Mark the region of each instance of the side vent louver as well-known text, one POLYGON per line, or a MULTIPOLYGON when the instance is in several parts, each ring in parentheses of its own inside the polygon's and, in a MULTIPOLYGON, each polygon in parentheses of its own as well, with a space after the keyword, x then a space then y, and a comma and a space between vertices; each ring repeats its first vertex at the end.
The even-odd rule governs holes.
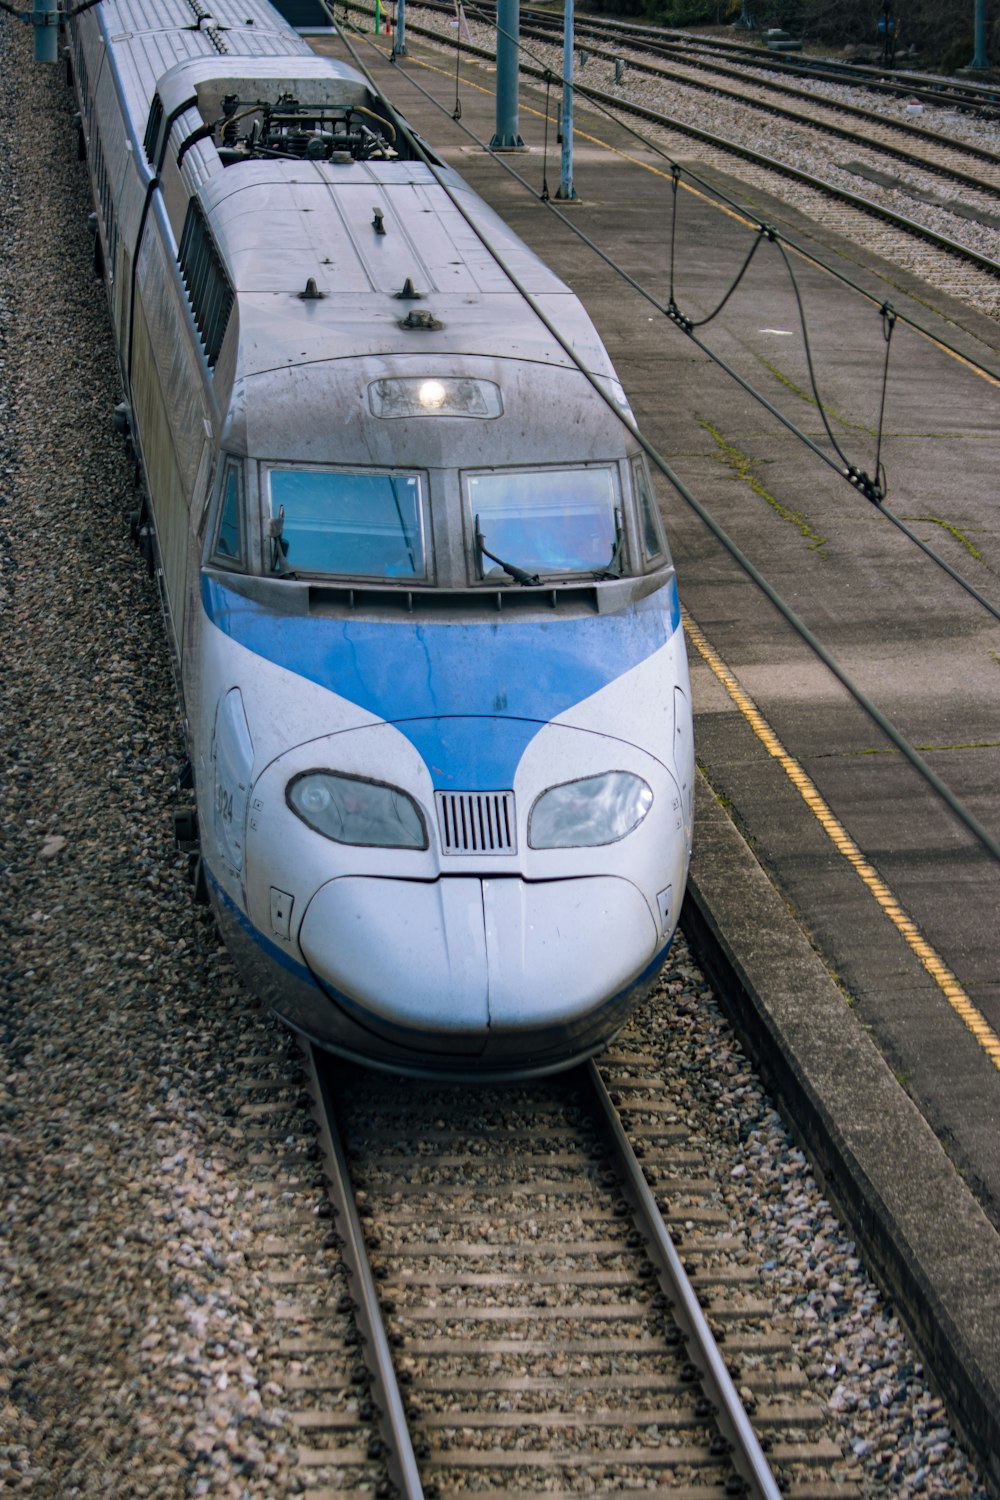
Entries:
POLYGON ((435 797, 443 853, 448 854, 495 854, 516 852, 516 831, 514 793, 508 792, 436 792, 435 797))
POLYGON ((144 150, 148 163, 155 168, 157 159, 157 150, 160 130, 165 112, 158 92, 154 96, 150 109, 144 139, 144 150))
POLYGON ((213 369, 220 353, 234 298, 234 292, 220 255, 212 238, 198 200, 191 198, 178 252, 179 266, 209 367, 213 369))

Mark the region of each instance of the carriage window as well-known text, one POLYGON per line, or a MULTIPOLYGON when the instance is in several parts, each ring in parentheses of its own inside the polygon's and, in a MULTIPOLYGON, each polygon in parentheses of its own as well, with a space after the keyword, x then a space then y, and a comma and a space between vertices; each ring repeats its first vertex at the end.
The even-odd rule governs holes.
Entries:
POLYGON ((301 572, 393 580, 425 579, 427 575, 425 505, 420 476, 398 472, 348 472, 327 470, 274 468, 268 472, 270 549, 265 565, 274 573, 301 572))
POLYGON ((614 471, 607 467, 498 472, 466 476, 467 495, 480 575, 492 583, 509 571, 496 563, 496 557, 529 574, 591 573, 620 572, 624 562, 621 512, 614 471))
POLYGON ((212 561, 233 567, 243 567, 246 561, 245 528, 239 465, 229 464, 226 469, 213 550, 212 561))
POLYGON ((633 477, 638 503, 644 557, 649 562, 663 556, 664 548, 655 501, 651 492, 647 475, 641 462, 635 462, 633 466, 633 477))

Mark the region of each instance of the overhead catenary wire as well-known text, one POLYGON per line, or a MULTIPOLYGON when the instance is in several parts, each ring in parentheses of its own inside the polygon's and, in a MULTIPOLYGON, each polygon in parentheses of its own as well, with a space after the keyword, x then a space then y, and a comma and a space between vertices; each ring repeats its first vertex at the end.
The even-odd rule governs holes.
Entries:
MULTIPOLYGON (((814 265, 881 311, 885 300, 799 242, 768 224, 718 186, 702 176, 690 167, 681 167, 662 146, 645 135, 617 112, 617 108, 626 102, 608 97, 580 82, 574 82, 574 92, 587 100, 597 113, 612 121, 646 149, 668 164, 677 181, 685 177, 749 225, 759 230, 766 230, 770 240, 788 247, 798 257, 814 265)), ((917 320, 901 310, 894 310, 894 321, 910 328, 999 386, 1000 372, 990 369, 929 330, 917 320)), ((607 256, 569 219, 559 213, 563 222, 620 274, 630 280, 632 285, 663 311, 662 305, 607 256)), ((717 139, 708 132, 690 127, 667 116, 657 116, 654 111, 642 109, 640 113, 669 127, 683 129, 708 142, 717 139)), ((520 41, 520 51, 536 65, 539 75, 547 82, 554 77, 551 70, 537 54, 520 41)), ((746 383, 746 391, 781 419, 785 420, 756 389, 746 383)), ((707 346, 699 345, 705 353, 736 379, 735 374, 726 363, 707 346)), ((675 319, 685 332, 691 333, 698 323, 681 314, 675 319)), ((410 82, 437 108, 442 108, 429 92, 423 89, 412 74, 407 75, 410 82)), ((506 161, 498 156, 497 160, 531 192, 535 192, 526 180, 511 169, 506 161)), ((484 56, 493 56, 487 49, 468 43, 468 50, 484 56)), ((803 441, 810 444, 808 437, 786 421, 786 425, 803 441)), ((990 271, 1000 272, 1000 265, 992 261, 986 261, 990 271)), ((431 34, 446 44, 449 38, 432 30, 431 34)), ((493 24, 487 15, 480 11, 479 18, 485 23, 493 24)), ((719 144, 731 148, 734 144, 719 137, 719 144)), ((858 199, 860 207, 871 207, 866 200, 858 199)), ((816 453, 827 458, 820 449, 815 448, 816 453)), ((809 180, 808 174, 797 174, 809 180)), ((359 35, 363 35, 361 28, 356 28, 359 35)), ((766 164, 770 159, 759 157, 766 164)), ((470 138, 479 140, 469 131, 470 138)), ((954 246, 959 250, 965 253, 963 247, 954 246)), ((364 11, 364 4, 357 7, 364 11)))
MULTIPOLYGON (((421 160, 457 212, 569 360, 629 432, 655 466, 804 643, 812 651, 978 843, 996 862, 1000 864, 1000 843, 963 804, 884 713, 875 704, 792 609, 673 470, 668 461, 641 432, 633 420, 622 412, 602 382, 586 368, 572 347, 476 223, 435 162, 392 105, 388 103, 401 133, 416 156, 421 160)), ((343 40, 355 63, 376 93, 377 84, 348 36, 343 40)), ((320 0, 329 15, 327 0, 320 0)))
MULTIPOLYGON (((659 312, 681 327, 694 344, 812 453, 867 499, 881 514, 992 617, 1000 621, 1000 606, 994 603, 963 574, 885 504, 886 486, 881 458, 882 434, 887 391, 889 339, 884 336, 901 322, 985 375, 991 373, 877 297, 765 222, 754 218, 706 181, 690 171, 687 175, 757 230, 758 236, 745 264, 713 314, 697 323, 682 314, 671 294, 666 304, 621 266, 546 196, 544 183, 540 194, 506 156, 495 152, 453 114, 461 129, 511 176, 552 213, 597 256, 659 312), (814 399, 836 453, 829 453, 697 335, 697 328, 718 314, 744 274, 762 238, 778 243, 794 286, 796 281, 784 246, 825 271, 877 308, 883 338, 886 344, 876 437, 875 480, 841 453, 828 424, 816 383, 812 380, 814 399)), ((657 146, 626 125, 626 130, 669 163, 675 182, 686 172, 657 146)), ((434 107, 445 112, 439 101, 408 70, 407 81, 434 107)), ((804 337, 807 341, 804 310, 796 289, 804 337)), ((367 41, 367 34, 351 24, 350 29, 367 41)), ((673 236, 671 240, 671 288, 673 287, 673 236)), ((989 376, 1000 385, 1000 376, 989 376)))
MULTIPOLYGON (((766 165, 779 166, 768 158, 678 120, 630 104, 625 100, 605 95, 578 80, 573 86, 574 93, 585 99, 600 114, 611 120, 647 150, 673 165, 668 153, 615 111, 625 108, 633 110, 665 127, 683 131, 709 144, 717 143, 726 149, 739 150, 766 165)), ((789 235, 782 233, 780 238, 799 257, 818 266, 826 273, 877 307, 884 300, 789 235)), ((970 366, 1000 385, 1000 372, 990 369, 929 330, 916 319, 900 310, 897 319, 948 352, 964 360, 970 366)), ((703 191, 709 193, 738 216, 755 225, 762 223, 749 209, 690 167, 685 167, 682 173, 703 191)), ((522 43, 521 52, 537 66, 539 76, 543 76, 547 64, 522 43)), ((466 51, 488 58, 494 56, 489 50, 466 41, 466 51)), ((444 32, 430 31, 442 45, 448 46, 450 39, 444 32)), ((848 194, 862 210, 873 207, 867 200, 848 194)), ((981 257, 990 273, 1000 273, 999 264, 981 257)), ((358 0, 344 0, 364 13, 367 7, 358 0)), ((968 253, 963 246, 955 245, 953 249, 964 255, 968 253)), ((806 182, 815 181, 805 173, 797 173, 806 182)), ((492 20, 484 16, 484 22, 493 26, 492 20)))

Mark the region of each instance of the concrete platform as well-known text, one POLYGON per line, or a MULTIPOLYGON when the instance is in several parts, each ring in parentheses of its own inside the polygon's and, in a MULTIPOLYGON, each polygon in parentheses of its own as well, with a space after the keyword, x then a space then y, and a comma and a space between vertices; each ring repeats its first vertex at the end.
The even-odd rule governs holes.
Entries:
MULTIPOLYGON (((1000 871, 736 566, 680 496, 665 485, 661 495, 688 617, 701 786, 686 927, 756 1058, 886 1288, 894 1294, 931 1371, 994 1487, 1000 1487, 1000 871)), ((559 184, 558 94, 551 95, 548 157, 543 156, 545 89, 523 82, 519 130, 527 149, 506 159, 535 189, 534 198, 460 128, 488 142, 496 126, 491 71, 470 61, 460 68, 461 127, 454 122, 455 62, 410 33, 408 58, 395 65, 364 43, 363 60, 404 115, 580 294, 609 347, 645 435, 806 623, 996 838, 1000 832, 1000 624, 613 272, 537 198, 545 179, 553 199, 559 184)), ((928 329, 928 336, 898 325, 892 341, 883 451, 892 508, 1000 606, 1000 327, 738 181, 701 168, 688 147, 678 147, 705 178, 928 329)), ((574 167, 577 202, 560 206, 571 221, 664 303, 670 293, 670 165, 606 118, 579 110, 574 167)), ((828 421, 850 462, 873 473, 885 349, 880 311, 806 260, 792 256, 828 421)), ((762 245, 737 293, 701 336, 817 442, 829 447, 813 400, 788 268, 773 246, 762 245)), ((708 191, 679 191, 674 291, 682 311, 698 319, 715 307, 747 254, 755 232, 708 191)), ((342 56, 341 41, 316 40, 317 49, 342 56)))

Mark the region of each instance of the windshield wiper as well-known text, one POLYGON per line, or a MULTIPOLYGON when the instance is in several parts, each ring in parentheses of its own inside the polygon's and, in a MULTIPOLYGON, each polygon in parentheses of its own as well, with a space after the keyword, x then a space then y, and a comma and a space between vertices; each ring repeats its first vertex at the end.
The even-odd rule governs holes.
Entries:
POLYGON ((624 537, 622 517, 621 511, 617 507, 614 513, 615 521, 615 538, 610 559, 606 567, 593 575, 597 580, 621 578, 623 574, 624 559, 623 554, 623 543, 624 537))
POLYGON ((537 586, 540 582, 539 576, 535 574, 530 574, 515 564, 507 562, 488 550, 481 530, 479 513, 475 517, 475 540, 477 551, 477 562, 481 569, 485 579, 485 570, 482 570, 482 558, 486 557, 497 564, 509 577, 519 584, 527 586, 537 586))
POLYGON ((294 572, 289 569, 285 560, 289 549, 289 543, 283 539, 284 513, 284 505, 279 506, 278 515, 270 520, 269 533, 271 541, 271 557, 270 570, 272 574, 277 574, 284 577, 295 577, 294 572))

